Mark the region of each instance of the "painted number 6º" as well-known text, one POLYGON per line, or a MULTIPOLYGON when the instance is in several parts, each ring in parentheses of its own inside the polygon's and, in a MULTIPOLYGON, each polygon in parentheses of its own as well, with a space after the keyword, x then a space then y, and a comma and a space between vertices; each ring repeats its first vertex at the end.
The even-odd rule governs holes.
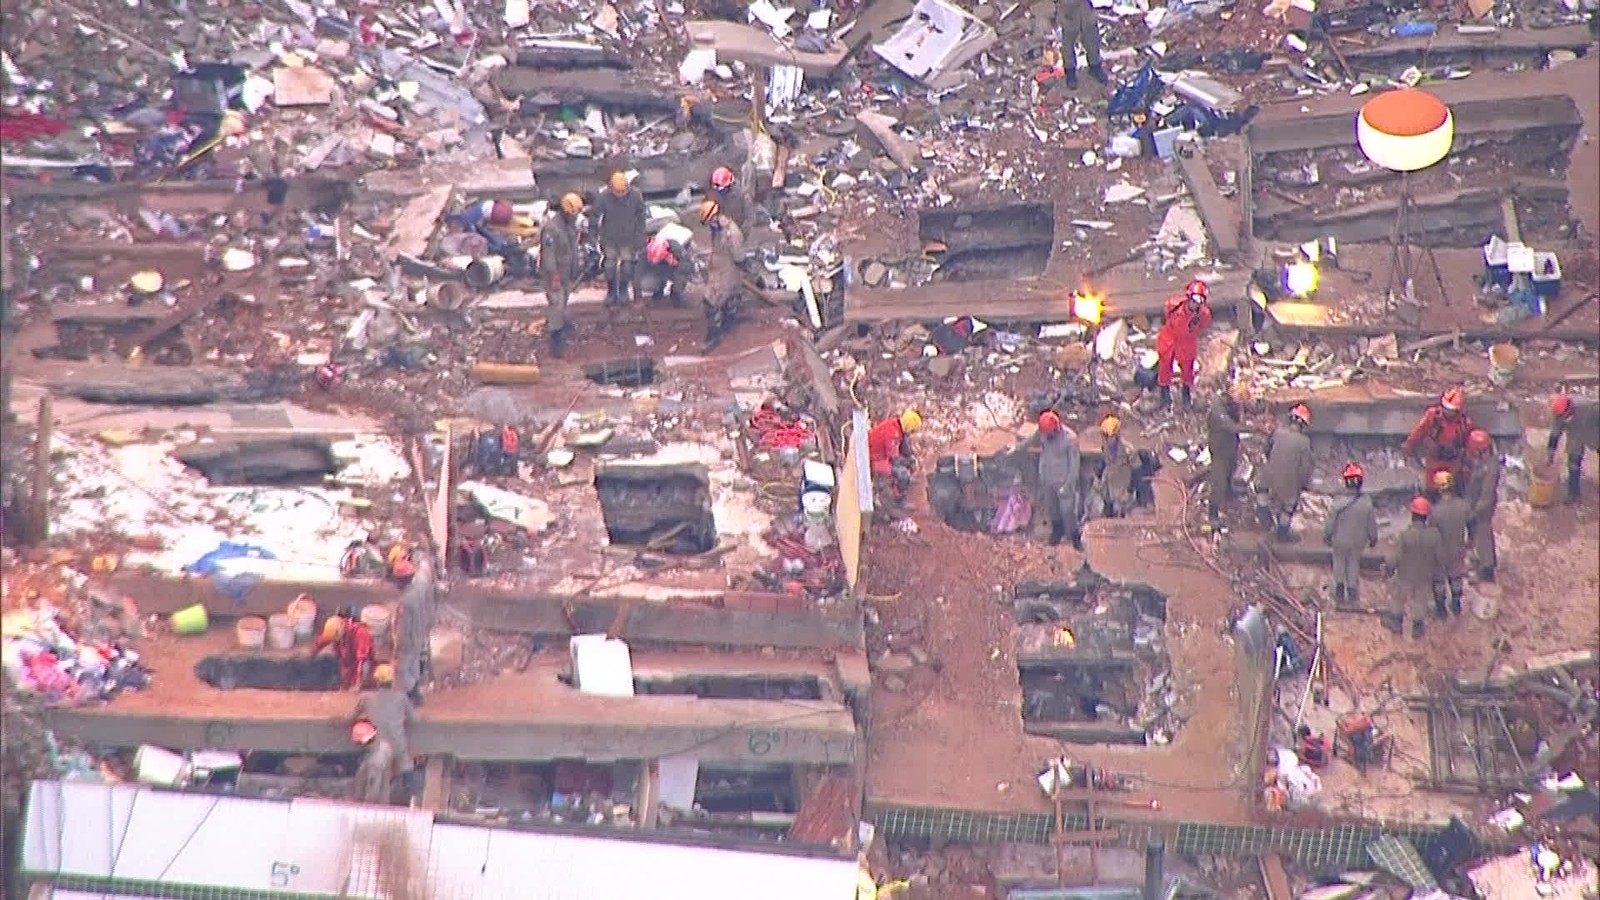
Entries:
POLYGON ((273 862, 271 869, 271 886, 276 887, 288 887, 292 878, 300 873, 300 866, 282 862, 273 862))

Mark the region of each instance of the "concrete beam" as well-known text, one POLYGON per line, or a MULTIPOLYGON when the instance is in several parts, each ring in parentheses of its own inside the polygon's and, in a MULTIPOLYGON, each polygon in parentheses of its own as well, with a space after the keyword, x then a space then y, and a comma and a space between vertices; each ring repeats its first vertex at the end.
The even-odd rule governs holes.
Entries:
POLYGON ((1239 206, 1224 198, 1217 186, 1202 148, 1187 154, 1182 152, 1178 154, 1179 167, 1215 249, 1216 255, 1226 261, 1235 261, 1241 249, 1239 206))
MULTIPOLYGON (((1436 94, 1451 106, 1458 142, 1482 136, 1504 135, 1509 139, 1531 129, 1550 127, 1570 128, 1574 134, 1582 127, 1582 118, 1574 101, 1567 95, 1541 95, 1491 100, 1462 98, 1459 91, 1442 87, 1436 94)), ((1275 153, 1350 146, 1358 106, 1307 115, 1298 113, 1297 103, 1286 105, 1297 112, 1283 117, 1270 113, 1256 118, 1247 128, 1250 148, 1256 159, 1275 153)))
MULTIPOLYGON (((1378 398, 1355 403, 1313 403, 1313 423, 1307 433, 1313 438, 1367 438, 1398 441, 1404 438, 1429 406, 1437 402, 1436 396, 1378 398)), ((1505 440, 1520 440, 1524 431, 1517 410, 1500 408, 1481 402, 1469 405, 1467 413, 1478 426, 1486 430, 1495 438, 1505 440)))
POLYGON ((1372 47, 1346 49, 1343 54, 1349 62, 1382 65, 1403 57, 1415 56, 1437 61, 1446 58, 1522 55, 1537 56, 1542 60, 1545 54, 1554 49, 1568 49, 1582 54, 1594 39, 1586 25, 1578 24, 1553 28, 1529 29, 1500 29, 1488 34, 1475 35, 1445 32, 1425 37, 1385 40, 1372 47))
MULTIPOLYGON (((705 762, 758 762, 817 765, 849 764, 861 749, 852 716, 842 705, 813 701, 725 701, 663 697, 625 698, 594 698, 588 713, 538 717, 538 710, 515 710, 490 721, 481 716, 449 718, 424 709, 423 721, 410 728, 411 748, 418 755, 448 754, 463 760, 516 761, 570 758, 601 759, 646 759, 689 754, 705 762), (655 710, 644 722, 608 722, 606 713, 620 703, 633 709, 655 710)), ((293 753, 347 753, 351 748, 348 722, 330 719, 118 712, 113 707, 56 709, 48 714, 49 726, 62 740, 108 748, 126 748, 148 743, 178 751, 205 749, 260 750, 293 753)))
POLYGON ((1273 323, 1281 332, 1326 338, 1335 337, 1382 337, 1392 334, 1405 341, 1433 338, 1448 335, 1458 340, 1495 342, 1543 339, 1583 344, 1592 346, 1600 344, 1600 334, 1591 323, 1558 323, 1553 327, 1542 319, 1530 319, 1512 326, 1482 326, 1441 330, 1384 322, 1336 322, 1331 319, 1331 309, 1321 304, 1292 301, 1279 301, 1269 304, 1268 313, 1273 323))
MULTIPOLYGON (((1228 553, 1239 556, 1258 557, 1266 556, 1281 562, 1315 566, 1332 566, 1332 550, 1318 542, 1285 543, 1265 538, 1257 534, 1241 534, 1235 533, 1228 536, 1224 546, 1228 553)), ((1361 558, 1361 568, 1366 571, 1378 571, 1386 561, 1384 555, 1374 550, 1364 551, 1361 558)))
MULTIPOLYGON (((768 646, 801 649, 857 648, 864 640, 860 618, 850 614, 828 615, 816 612, 777 611, 776 599, 769 610, 714 607, 703 603, 677 603, 636 598, 584 598, 499 592, 464 584, 453 588, 445 601, 464 614, 478 627, 518 633, 559 642, 577 633, 607 632, 617 620, 618 610, 625 605, 632 607, 618 636, 640 644, 754 647, 768 646)), ((239 601, 217 590, 209 579, 123 571, 95 582, 105 588, 133 598, 142 614, 165 615, 200 602, 216 617, 267 616, 284 610, 301 592, 313 596, 323 610, 393 601, 398 595, 393 587, 378 579, 312 583, 263 581, 257 584, 239 601)))

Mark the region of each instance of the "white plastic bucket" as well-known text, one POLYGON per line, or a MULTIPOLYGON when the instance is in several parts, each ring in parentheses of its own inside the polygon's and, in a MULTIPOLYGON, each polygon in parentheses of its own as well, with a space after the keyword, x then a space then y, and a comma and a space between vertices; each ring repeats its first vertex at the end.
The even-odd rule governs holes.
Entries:
POLYGON ((273 614, 268 620, 267 627, 267 640, 272 649, 279 650, 285 650, 293 648, 295 644, 295 625, 289 616, 284 613, 273 614))
POLYGON ((246 650, 261 650, 265 644, 267 628, 267 622, 259 617, 250 616, 239 619, 235 626, 236 637, 239 647, 246 650))
POLYGON ((296 641, 309 641, 313 635, 318 612, 318 608, 315 602, 309 596, 302 594, 289 604, 286 611, 293 625, 294 637, 296 641))
POLYGON ((160 747, 146 744, 139 747, 134 760, 134 766, 137 780, 142 783, 155 786, 169 787, 176 786, 187 779, 189 767, 187 762, 183 756, 160 747))

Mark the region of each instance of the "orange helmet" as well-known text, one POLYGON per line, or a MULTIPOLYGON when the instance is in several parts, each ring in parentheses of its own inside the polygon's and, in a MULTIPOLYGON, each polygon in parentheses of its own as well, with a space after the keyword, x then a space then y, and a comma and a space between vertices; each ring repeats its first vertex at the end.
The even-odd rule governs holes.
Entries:
POLYGON ((1062 423, 1058 413, 1053 410, 1047 409, 1040 414, 1038 418, 1038 424, 1040 431, 1049 434, 1057 433, 1061 428, 1062 423))
POLYGON ((1431 504, 1426 497, 1420 495, 1413 498, 1409 505, 1410 510, 1414 515, 1423 516, 1425 517, 1431 515, 1431 504))
POLYGON ((1354 480, 1359 479, 1364 480, 1365 474, 1364 468, 1358 463, 1351 461, 1344 468, 1342 474, 1343 479, 1347 480, 1354 480))
POLYGON ((1558 394, 1553 398, 1551 406, 1553 415, 1559 418, 1565 418, 1569 416, 1573 413, 1573 403, 1571 398, 1567 393, 1563 392, 1558 394))
POLYGON ((393 578, 400 579, 409 578, 414 576, 416 572, 416 566, 409 557, 397 560, 391 567, 391 574, 393 578))
POLYGON ((1449 490, 1454 482, 1454 475, 1448 470, 1442 469, 1433 473, 1431 480, 1433 487, 1440 491, 1445 491, 1449 490))
POLYGON ((1465 405, 1465 393, 1459 388, 1452 388, 1444 392, 1440 402, 1441 407, 1448 411, 1459 412, 1463 410, 1465 405))
POLYGON ((1493 445, 1492 439, 1488 432, 1482 429, 1475 429, 1468 434, 1467 445, 1468 450, 1477 453, 1485 452, 1491 449, 1493 445))
POLYGON ((375 725, 367 719, 359 719, 352 725, 351 736, 354 743, 364 745, 369 743, 376 738, 378 731, 375 725))
POLYGON ((1308 426, 1312 423, 1312 415, 1308 406, 1303 403, 1299 403, 1290 409, 1289 415, 1292 420, 1297 420, 1308 426))
POLYGON ((1201 303, 1207 302, 1209 292, 1208 287, 1205 282, 1198 279, 1194 279, 1189 282, 1185 289, 1185 294, 1188 298, 1201 303))

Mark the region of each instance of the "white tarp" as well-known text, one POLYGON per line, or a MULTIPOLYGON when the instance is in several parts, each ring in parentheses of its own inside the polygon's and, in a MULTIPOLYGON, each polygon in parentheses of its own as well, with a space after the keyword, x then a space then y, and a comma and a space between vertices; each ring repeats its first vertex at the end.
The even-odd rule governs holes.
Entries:
POLYGON ((882 43, 873 45, 874 52, 891 65, 911 77, 935 87, 943 86, 944 79, 993 44, 997 38, 995 31, 985 23, 945 0, 918 0, 912 14, 899 31, 882 43))
POLYGON ((643 831, 613 838, 436 824, 427 811, 324 801, 277 801, 153 790, 133 785, 38 780, 32 784, 23 845, 24 876, 112 877, 219 889, 376 898, 403 894, 441 900, 613 900, 622 896, 674 900, 756 896, 777 900, 853 900, 856 895, 856 859, 688 846, 643 831), (392 882, 402 875, 413 884, 409 892, 392 882))

